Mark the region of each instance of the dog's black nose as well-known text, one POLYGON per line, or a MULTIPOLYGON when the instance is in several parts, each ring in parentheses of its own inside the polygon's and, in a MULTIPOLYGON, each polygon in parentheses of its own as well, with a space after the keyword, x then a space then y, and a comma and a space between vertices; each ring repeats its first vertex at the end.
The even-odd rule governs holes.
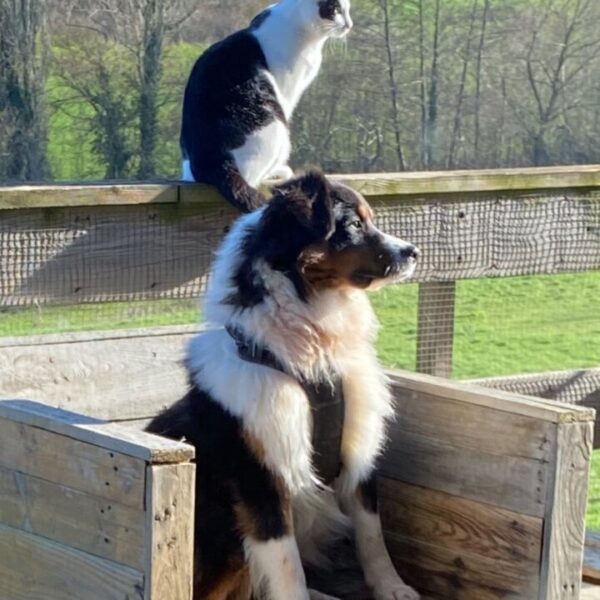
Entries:
POLYGON ((412 258, 416 260, 418 257, 420 253, 419 249, 415 246, 413 245, 408 245, 401 250, 401 256, 406 259, 412 258))

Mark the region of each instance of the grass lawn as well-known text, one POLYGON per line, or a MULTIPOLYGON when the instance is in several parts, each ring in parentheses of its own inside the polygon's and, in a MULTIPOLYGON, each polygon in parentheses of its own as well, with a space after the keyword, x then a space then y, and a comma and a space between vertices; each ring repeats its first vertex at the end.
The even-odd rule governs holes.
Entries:
MULTIPOLYGON (((457 289, 454 359, 454 375, 457 379, 600 366, 600 273, 479 280, 459 282, 457 289)), ((0 336, 9 336, 89 330, 101 330, 194 323, 197 319, 198 309, 196 300, 174 301, 164 301, 57 307, 0 312, 0 336)), ((381 358, 389 366, 415 370, 418 289, 416 285, 405 285, 384 290, 371 297, 382 325, 378 345, 381 358)), ((600 453, 593 462, 588 521, 590 527, 600 530, 600 453)))

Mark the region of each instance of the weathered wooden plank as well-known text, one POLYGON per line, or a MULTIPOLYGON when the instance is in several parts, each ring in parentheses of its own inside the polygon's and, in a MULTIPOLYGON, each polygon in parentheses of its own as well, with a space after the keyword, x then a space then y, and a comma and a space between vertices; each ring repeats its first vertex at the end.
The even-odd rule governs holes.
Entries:
POLYGON ((137 331, 133 336, 125 332, 114 332, 110 335, 85 334, 58 336, 39 336, 30 345, 0 346, 0 398, 35 399, 57 407, 108 420, 121 420, 152 417, 185 394, 188 389, 187 375, 181 362, 186 344, 191 337, 191 327, 183 331, 158 328, 154 330, 137 331))
POLYGON ((114 424, 36 402, 24 400, 0 400, 0 418, 35 427, 65 436, 69 438, 94 445, 104 449, 140 459, 152 464, 187 462, 194 457, 194 450, 191 446, 141 431, 137 431, 114 424))
POLYGON ((136 508, 144 508, 145 474, 146 463, 142 460, 121 454, 34 427, 0 418, 0 466, 18 471, 128 506, 136 508))
POLYGON ((61 207, 137 204, 150 204, 159 203, 174 204, 179 200, 178 184, 123 183, 59 185, 30 185, 6 187, 0 187, 0 210, 61 207))
POLYGON ((145 513, 140 509, 135 509, 118 503, 12 470, 0 467, 0 518, 3 525, 48 538, 70 547, 143 571, 144 566, 145 513))
POLYGON ((418 393, 424 393, 465 403, 494 409, 500 411, 547 421, 555 423, 568 422, 589 422, 595 420, 595 410, 583 407, 570 406, 541 399, 535 399, 498 390, 489 390, 482 387, 470 384, 451 381, 427 375, 394 369, 387 372, 391 380, 393 389, 408 390, 418 393))
POLYGON ((418 540, 458 552, 464 552, 510 563, 514 562, 519 570, 538 576, 543 527, 543 518, 529 516, 422 487, 406 484, 396 480, 380 477, 378 483, 382 521, 385 529, 407 538, 418 540))
MULTIPOLYGON (((576 404, 600 411, 600 369, 578 369, 580 370, 520 375, 505 377, 498 377, 474 380, 468 382, 492 389, 498 389, 520 394, 537 397, 569 404, 576 404)), ((600 421, 596 421, 594 432, 594 448, 600 448, 600 421)))
POLYGON ((395 448, 402 444, 404 432, 422 435, 443 444, 497 455, 530 458, 547 462, 555 451, 552 442, 555 426, 552 422, 522 415, 517 412, 507 412, 463 399, 458 400, 404 388, 398 385, 394 387, 396 418, 390 425, 390 440, 387 447, 395 448))
POLYGON ((541 582, 540 599, 549 600, 562 599, 578 599, 580 594, 585 531, 585 520, 588 482, 591 459, 593 427, 591 423, 575 423, 558 425, 557 453, 553 465, 555 471, 553 479, 547 489, 544 541, 541 568, 541 582))
POLYGON ((517 600, 531 600, 538 597, 539 577, 521 569, 517 562, 509 562, 447 548, 404 537, 385 531, 386 542, 393 560, 403 578, 409 583, 421 591, 430 593, 431 597, 441 600, 497 600, 509 598, 517 600))
POLYGON ((435 376, 452 378, 456 289, 456 282, 451 282, 442 282, 422 283, 419 287, 417 344, 417 371, 435 376))
POLYGON ((147 507, 146 574, 145 600, 167 599, 172 600, 192 600, 193 572, 194 498, 195 466, 191 464, 180 465, 164 465, 148 467, 147 478, 148 483, 146 503, 147 507))
POLYGON ((600 600, 600 587, 597 585, 583 583, 582 588, 579 600, 600 600))
POLYGON ((43 538, 0 525, 0 599, 9 600, 143 600, 144 577, 142 573, 119 564, 84 553, 43 538))
MULTIPOLYGON (((331 177, 355 188, 369 198, 393 195, 412 195, 542 189, 586 188, 600 186, 600 167, 595 165, 570 166, 485 170, 398 173, 379 173, 348 175, 331 175, 331 177)), ((180 182, 167 182, 155 184, 138 182, 107 182, 103 184, 93 184, 21 186, 0 188, 0 209, 18 209, 27 207, 84 206, 103 204, 107 205, 161 203, 174 203, 180 200, 200 202, 224 202, 212 187, 199 184, 187 184, 180 182)))
POLYGON ((382 476, 473 500, 531 516, 542 517, 545 513, 546 493, 550 475, 548 466, 544 461, 512 456, 501 456, 478 451, 454 447, 417 434, 395 430, 394 448, 389 448, 380 461, 379 471, 382 476))

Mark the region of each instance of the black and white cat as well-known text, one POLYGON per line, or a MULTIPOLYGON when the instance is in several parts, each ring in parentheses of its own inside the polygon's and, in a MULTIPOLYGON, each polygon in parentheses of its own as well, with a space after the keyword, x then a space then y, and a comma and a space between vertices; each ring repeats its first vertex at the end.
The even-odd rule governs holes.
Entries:
POLYGON ((197 61, 192 71, 185 91, 181 137, 184 180, 204 182, 215 185, 226 199, 243 212, 248 212, 264 203, 266 198, 255 188, 267 178, 289 178, 293 173, 288 164, 291 147, 289 121, 300 97, 317 75, 322 61, 323 46, 329 38, 345 36, 351 28, 350 0, 281 0, 258 15, 248 28, 235 33, 209 48, 197 61))

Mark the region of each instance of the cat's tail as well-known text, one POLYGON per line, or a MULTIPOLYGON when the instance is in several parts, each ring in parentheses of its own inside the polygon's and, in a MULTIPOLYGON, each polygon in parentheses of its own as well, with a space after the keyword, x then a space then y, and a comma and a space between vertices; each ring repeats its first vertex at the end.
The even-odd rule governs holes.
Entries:
POLYGON ((266 196, 256 189, 248 184, 234 163, 224 163, 221 168, 214 178, 213 183, 221 194, 236 208, 245 214, 253 211, 267 202, 266 196))

